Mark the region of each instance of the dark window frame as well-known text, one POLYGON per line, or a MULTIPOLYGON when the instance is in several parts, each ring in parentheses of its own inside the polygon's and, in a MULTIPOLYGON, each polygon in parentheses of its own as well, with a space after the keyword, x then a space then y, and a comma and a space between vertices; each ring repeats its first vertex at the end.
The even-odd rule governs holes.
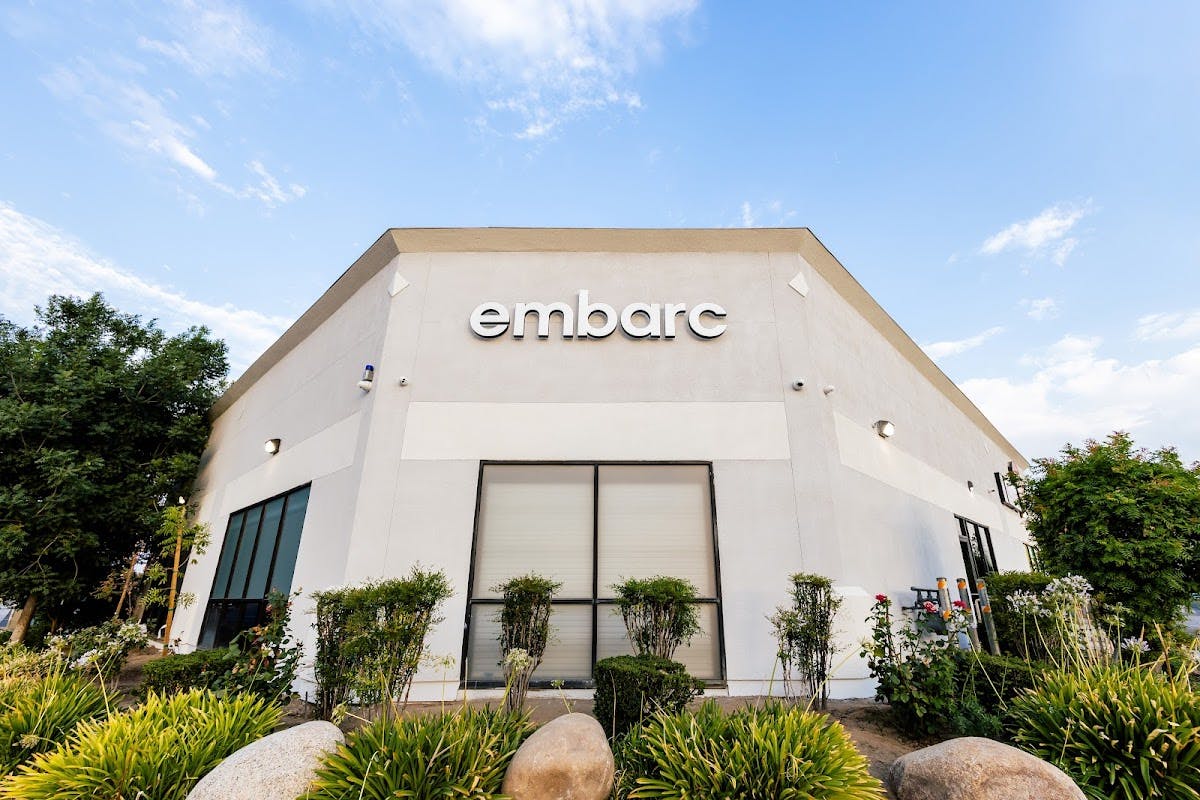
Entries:
POLYGON ((1020 514, 1021 511, 1017 503, 1020 497, 1019 490, 1014 486, 1008 483, 1007 476, 1014 473, 1013 465, 1011 461, 1004 472, 998 471, 994 473, 998 496, 1002 505, 1020 514))
MULTIPOLYGON (((719 663, 719 679, 705 681, 708 688, 723 688, 727 686, 727 675, 719 542, 713 465, 711 461, 682 460, 674 461, 600 460, 480 460, 478 471, 465 614, 459 688, 464 690, 503 688, 504 682, 493 680, 467 680, 467 671, 472 615, 475 607, 499 606, 502 601, 495 598, 474 598, 474 590, 484 473, 487 466, 589 466, 593 468, 592 521, 592 598, 555 599, 552 605, 588 605, 592 606, 591 623, 591 662, 594 669, 598 654, 599 607, 613 605, 616 600, 598 597, 599 563, 599 467, 614 466, 701 466, 707 468, 710 509, 711 535, 713 554, 715 597, 698 598, 697 605, 715 605, 719 663)), ((558 685, 571 689, 594 688, 594 681, 584 680, 549 681, 539 680, 530 683, 530 688, 543 689, 558 685)))
MULTIPOLYGON (((229 644, 222 635, 221 620, 234 616, 243 622, 238 632, 263 623, 266 616, 266 600, 272 590, 276 588, 276 572, 290 501, 301 491, 306 491, 304 517, 300 522, 301 529, 296 538, 296 546, 298 550, 311 497, 311 481, 229 513, 215 572, 202 619, 196 646, 200 649, 223 647, 229 644), (262 597, 246 595, 254 578, 254 566, 259 554, 263 523, 268 505, 283 499, 275 525, 274 538, 270 554, 270 565, 264 578, 266 590, 262 597), (239 520, 236 539, 230 552, 228 573, 224 577, 224 588, 218 588, 218 580, 221 576, 221 564, 231 543, 230 536, 235 518, 239 520), (244 543, 248 560, 240 589, 231 595, 238 561, 243 552, 244 543), (246 520, 256 509, 258 513, 252 537, 247 540, 246 520)), ((293 574, 288 577, 286 592, 290 592, 294 575, 295 557, 292 561, 293 574)))

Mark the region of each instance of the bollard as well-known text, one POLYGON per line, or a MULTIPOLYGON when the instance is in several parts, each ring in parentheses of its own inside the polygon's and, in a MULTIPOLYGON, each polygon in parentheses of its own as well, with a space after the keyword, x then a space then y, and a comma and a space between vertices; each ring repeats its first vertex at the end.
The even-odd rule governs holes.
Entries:
POLYGON ((977 584, 978 595, 981 607, 981 614, 989 643, 989 648, 992 655, 1000 655, 1000 650, 996 633, 994 621, 992 615, 989 597, 987 592, 986 583, 983 579, 978 579, 977 584))
POLYGON ((967 634, 971 644, 972 650, 977 651, 981 650, 981 645, 974 617, 972 600, 967 586, 967 582, 965 578, 957 578, 957 586, 960 600, 964 605, 964 611, 967 621, 967 634))

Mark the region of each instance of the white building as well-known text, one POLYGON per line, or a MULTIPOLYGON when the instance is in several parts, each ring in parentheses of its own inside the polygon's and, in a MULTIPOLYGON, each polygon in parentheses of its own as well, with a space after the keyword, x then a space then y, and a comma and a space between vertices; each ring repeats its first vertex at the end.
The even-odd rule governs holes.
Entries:
MULTIPOLYGON (((492 586, 532 570, 563 581, 554 641, 535 679, 586 686, 594 659, 624 652, 623 625, 608 601, 617 579, 664 574, 690 578, 704 596, 703 633, 678 657, 718 692, 762 694, 773 676, 775 647, 766 617, 787 598, 789 574, 802 571, 830 576, 846 598, 839 627, 844 649, 832 695, 869 697, 873 688, 857 650, 872 597, 881 591, 904 603, 937 578, 1029 567, 1026 531, 998 478, 1028 465, 1019 453, 806 229, 740 230, 423 229, 387 231, 220 399, 197 490, 201 519, 213 526, 214 544, 187 573, 184 586, 198 601, 179 615, 176 633, 188 647, 217 645, 257 619, 268 587, 309 591, 407 573, 413 564, 444 569, 456 589, 429 649, 456 658, 456 670, 430 669, 419 674, 413 698, 453 697, 459 687, 482 688, 498 678, 492 586), (375 366, 369 391, 359 387, 367 364, 375 366)), ((312 600, 297 602, 294 630, 313 654, 312 600)))

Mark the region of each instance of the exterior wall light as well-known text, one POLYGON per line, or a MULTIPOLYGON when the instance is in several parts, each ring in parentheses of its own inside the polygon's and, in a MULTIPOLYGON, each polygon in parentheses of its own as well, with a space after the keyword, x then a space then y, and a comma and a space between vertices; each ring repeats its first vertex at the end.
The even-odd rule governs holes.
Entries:
POLYGON ((273 455, 279 452, 281 441, 279 438, 273 438, 265 441, 263 446, 264 452, 270 455, 273 455))
POLYGON ((356 385, 365 392, 369 392, 372 388, 375 368, 370 364, 366 364, 361 378, 356 385))
POLYGON ((879 420, 873 425, 878 435, 882 438, 889 438, 895 434, 895 425, 891 421, 885 420, 879 420))

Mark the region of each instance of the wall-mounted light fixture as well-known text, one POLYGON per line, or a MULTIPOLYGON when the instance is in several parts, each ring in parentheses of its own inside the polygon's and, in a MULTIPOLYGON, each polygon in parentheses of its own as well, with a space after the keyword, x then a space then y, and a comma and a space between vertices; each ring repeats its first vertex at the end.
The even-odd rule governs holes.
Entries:
POLYGON ((973 493, 974 489, 974 483, 972 480, 968 480, 967 483, 967 487, 969 492, 973 493))
POLYGON ((895 425, 891 421, 885 420, 879 420, 873 425, 878 435, 882 438, 889 438, 895 434, 895 425))
POLYGON ((361 378, 356 385, 365 392, 369 392, 373 385, 374 373, 375 369, 373 365, 366 364, 361 378))
POLYGON ((264 452, 270 455, 273 455, 279 452, 281 441, 279 438, 273 438, 265 441, 263 446, 264 452))

